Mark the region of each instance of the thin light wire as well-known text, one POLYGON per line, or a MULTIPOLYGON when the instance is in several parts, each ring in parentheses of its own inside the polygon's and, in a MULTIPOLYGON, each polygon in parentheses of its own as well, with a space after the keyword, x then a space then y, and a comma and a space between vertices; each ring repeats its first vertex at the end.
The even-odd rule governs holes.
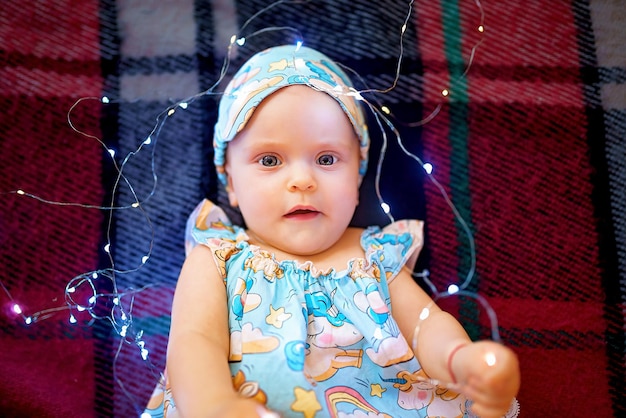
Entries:
MULTIPOLYGON (((143 332, 133 330, 132 310, 136 294, 152 286, 147 285, 137 289, 128 289, 122 293, 117 286, 116 274, 126 274, 138 272, 151 257, 156 233, 150 217, 143 206, 157 191, 158 181, 155 159, 158 138, 166 121, 180 109, 184 109, 199 98, 224 93, 215 91, 227 75, 236 46, 258 35, 272 31, 294 32, 301 41, 302 36, 298 29, 290 26, 265 27, 246 35, 233 35, 216 81, 207 89, 169 106, 156 116, 155 123, 148 136, 118 164, 115 154, 101 139, 77 128, 70 115, 85 100, 97 100, 105 104, 110 103, 109 98, 86 97, 78 99, 67 112, 67 124, 78 134, 98 142, 110 156, 116 174, 109 206, 75 202, 63 202, 53 201, 21 189, 3 193, 24 196, 50 205, 71 206, 108 211, 106 239, 110 268, 84 273, 71 279, 65 289, 66 305, 42 310, 28 316, 21 312, 22 320, 32 323, 49 318, 58 312, 76 309, 87 310, 93 319, 108 319, 118 334, 122 335, 123 328, 126 334, 121 338, 113 363, 115 372, 119 355, 124 344, 141 345, 143 332), (137 267, 125 270, 117 270, 113 256, 111 234, 114 210, 123 210, 139 209, 149 228, 151 237, 147 253, 137 267), (149 193, 140 200, 131 181, 124 173, 127 163, 151 144, 151 167, 152 183, 149 193), (86 284, 92 289, 93 302, 85 306, 73 298, 69 289, 86 284), (127 187, 135 201, 128 205, 115 205, 115 196, 121 185, 127 187), (118 304, 114 303, 109 315, 103 316, 95 313, 99 297, 108 300, 118 299, 118 304), (108 293, 99 292, 94 280, 108 278, 113 290, 108 293), (128 308, 124 308, 123 300, 126 296, 131 298, 128 308), (119 310, 120 319, 115 316, 115 309, 119 310)), ((461 295, 476 299, 485 308, 491 323, 492 339, 500 341, 496 314, 483 296, 465 290, 474 276, 476 266, 474 238, 468 226, 442 186, 430 172, 426 171, 427 176, 439 191, 467 236, 471 262, 468 272, 458 291, 451 293, 447 291, 439 292, 430 279, 428 272, 421 273, 422 278, 432 291, 435 300, 455 295, 461 295)), ((388 147, 387 130, 391 131, 396 137, 397 142, 403 152, 424 167, 422 160, 406 149, 398 131, 385 113, 368 101, 363 99, 372 112, 382 135, 383 141, 376 168, 375 189, 381 206, 385 203, 380 188, 382 166, 388 147)), ((394 90, 399 82, 401 66, 404 56, 404 36, 412 15, 415 0, 410 0, 401 30, 399 40, 400 50, 397 61, 394 79, 389 87, 382 89, 364 89, 357 92, 360 94, 373 93, 384 94, 394 90)), ((244 33, 248 26, 261 15, 282 4, 304 4, 312 0, 279 0, 256 12, 240 27, 239 34, 244 33)), ((442 106, 440 102, 431 113, 423 119, 406 125, 412 127, 422 126, 435 119, 442 106)), ((477 48, 485 41, 482 37, 471 49, 465 70, 461 76, 466 76, 474 62, 477 48)), ((484 29, 484 10, 479 0, 474 1, 480 12, 480 28, 484 29)), ((1 280, 0 285, 11 302, 17 303, 1 280)), ((116 382, 127 396, 132 400, 132 396, 116 376, 116 382)), ((391 211, 385 210, 387 217, 393 222, 391 211)), ((357 73, 348 68, 354 74, 366 85, 357 73)), ((152 370, 151 362, 146 359, 152 370)))

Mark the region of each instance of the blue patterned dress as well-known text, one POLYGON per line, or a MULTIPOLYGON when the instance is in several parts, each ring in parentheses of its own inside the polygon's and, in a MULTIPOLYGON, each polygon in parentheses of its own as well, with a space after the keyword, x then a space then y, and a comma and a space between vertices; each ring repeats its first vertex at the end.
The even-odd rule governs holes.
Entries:
MULTIPOLYGON (((371 227, 363 231, 361 238, 363 257, 350 260, 342 270, 319 270, 310 262, 278 261, 268 252, 249 244, 246 231, 230 224, 221 210, 206 200, 193 213, 188 230, 188 249, 199 244, 210 248, 227 289, 229 311, 230 345, 230 365, 234 387, 243 395, 254 398, 285 417, 423 417, 432 416, 459 417, 468 416, 466 399, 453 391, 430 384, 392 316, 388 285, 407 263, 413 263, 422 244, 422 223, 418 221, 399 221, 383 228, 371 227)), ((176 416, 176 407, 165 384, 156 390, 147 412, 152 416, 176 416)))

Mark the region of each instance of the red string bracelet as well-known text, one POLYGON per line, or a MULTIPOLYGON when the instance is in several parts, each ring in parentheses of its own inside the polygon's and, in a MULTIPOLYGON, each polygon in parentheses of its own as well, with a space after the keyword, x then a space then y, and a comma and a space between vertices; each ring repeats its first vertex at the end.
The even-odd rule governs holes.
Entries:
POLYGON ((457 352, 457 351, 472 343, 461 343, 454 348, 449 355, 447 363, 447 369, 452 379, 452 383, 456 384, 457 380, 455 374, 453 373, 452 366, 452 361, 454 356, 457 352))

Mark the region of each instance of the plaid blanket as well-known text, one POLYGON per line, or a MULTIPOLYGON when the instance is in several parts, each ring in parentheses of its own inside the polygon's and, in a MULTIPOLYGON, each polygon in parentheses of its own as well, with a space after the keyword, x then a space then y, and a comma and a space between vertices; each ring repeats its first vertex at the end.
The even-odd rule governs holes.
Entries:
MULTIPOLYGON (((475 236, 476 272, 469 288, 485 297, 497 312, 499 334, 520 356, 523 383, 519 397, 523 416, 624 416, 626 325, 626 106, 625 10, 620 0, 525 1, 397 1, 337 0, 285 1, 249 20, 271 3, 266 0, 185 0, 156 2, 135 0, 5 2, 0 9, 0 350, 0 416, 137 416, 143 409, 164 362, 172 294, 184 256, 183 239, 186 216, 204 195, 220 199, 211 165, 211 139, 216 99, 208 94, 169 115, 163 111, 183 99, 212 87, 219 78, 231 35, 246 36, 246 44, 235 51, 231 70, 261 47, 302 40, 356 71, 364 86, 385 91, 399 74, 396 89, 370 97, 388 108, 406 147, 434 165, 434 174, 475 236), (112 267, 116 269, 115 286, 106 276, 91 280, 99 295, 118 292, 119 299, 95 310, 106 318, 92 321, 87 312, 66 308, 67 285, 75 277, 112 267), (132 316, 133 335, 124 339, 107 318, 117 302, 132 316), (410 8, 412 12, 401 41, 401 29, 410 8)), ((439 290, 464 280, 472 266, 467 235, 439 191, 399 149, 392 135, 382 169, 381 191, 395 218, 423 218, 427 226, 426 247, 419 261, 439 290)), ((443 300, 475 338, 491 336, 486 311, 471 298, 443 300)), ((373 166, 366 178, 355 224, 386 223, 375 196, 373 166)), ((383 140, 373 125, 372 167, 383 140)))

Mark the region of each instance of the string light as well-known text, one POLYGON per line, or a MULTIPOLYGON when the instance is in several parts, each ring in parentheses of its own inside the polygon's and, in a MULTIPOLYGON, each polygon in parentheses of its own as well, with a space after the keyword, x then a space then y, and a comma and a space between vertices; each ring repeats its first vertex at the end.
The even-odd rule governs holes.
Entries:
MULTIPOLYGON (((132 304, 133 295, 144 290, 147 286, 137 290, 130 289, 125 292, 118 291, 115 282, 115 274, 135 272, 150 260, 153 242, 151 240, 149 253, 141 258, 141 263, 137 268, 121 271, 115 269, 109 242, 103 248, 110 258, 112 268, 75 277, 70 283, 76 282, 75 286, 69 286, 65 288, 66 306, 43 310, 25 317, 22 306, 13 302, 12 309, 14 313, 21 316, 25 324, 29 325, 49 317, 58 311, 74 309, 79 312, 87 312, 95 319, 108 319, 113 325, 116 331, 124 340, 128 338, 138 346, 142 359, 148 362, 149 352, 143 340, 143 330, 133 331, 132 304), (102 277, 108 278, 113 284, 114 293, 109 294, 99 293, 93 281, 102 277), (101 298, 114 303, 110 316, 98 316, 94 309, 101 298), (82 286, 87 286, 93 293, 86 299, 88 304, 82 304, 72 298, 82 286), (131 295, 131 301, 128 307, 123 306, 121 299, 124 295, 131 295)), ((215 89, 226 75, 231 60, 231 47, 235 44, 242 47, 247 43, 247 39, 269 30, 288 30, 300 35, 297 29, 287 27, 263 28, 247 36, 232 35, 228 51, 219 75, 213 86, 168 108, 158 115, 153 129, 136 150, 127 154, 119 166, 115 160, 116 151, 108 147, 98 138, 77 129, 72 122, 70 116, 75 107, 85 100, 95 99, 104 104, 110 104, 112 100, 108 96, 84 98, 79 99, 68 112, 68 123, 75 132, 98 141, 110 155, 118 175, 114 185, 113 195, 118 190, 119 184, 125 184, 136 199, 130 206, 104 206, 81 203, 58 202, 50 201, 18 189, 14 193, 21 196, 27 196, 48 204, 114 210, 133 208, 141 210, 153 233, 151 222, 141 205, 145 200, 138 199, 131 182, 121 173, 128 159, 140 151, 142 146, 154 144, 166 119, 174 114, 177 108, 185 110, 198 97, 214 94, 215 89)), ((431 163, 424 163, 404 148, 399 134, 387 117, 392 111, 383 104, 378 110, 361 95, 371 92, 387 93, 396 87, 400 74, 400 67, 404 54, 403 41, 412 12, 414 0, 408 3, 408 11, 400 32, 400 50, 395 77, 391 86, 385 90, 353 89, 345 93, 362 101, 372 109, 384 137, 384 145, 379 158, 379 166, 376 176, 376 191, 382 209, 392 221, 391 208, 382 199, 379 188, 380 167, 386 151, 387 141, 384 125, 394 132, 399 145, 408 156, 415 157, 431 180, 436 181, 432 175, 433 167, 431 163)), ((446 292, 439 292, 429 279, 428 271, 421 272, 425 281, 431 288, 436 299, 456 294, 462 294, 479 299, 484 306, 488 306, 480 296, 464 290, 472 279, 474 264, 462 285, 450 284, 446 292)), ((250 22, 277 5, 286 2, 282 0, 273 3, 258 12, 246 21, 241 28, 242 33, 250 22)), ((419 126, 432 120, 437 114, 441 106, 439 105, 424 119, 411 126, 419 126)), ((480 34, 484 33, 484 12, 478 0, 474 1, 481 13, 481 19, 477 29, 480 34)), ((482 43, 482 38, 472 49, 463 77, 472 65, 476 48, 482 43)), ((448 198, 443 188, 439 185, 440 190, 462 225, 466 225, 448 198)), ((422 310, 419 317, 422 322, 431 315, 428 307, 422 310)), ((152 173, 154 181, 151 190, 146 199, 153 195, 157 185, 153 164, 152 173)), ((488 353, 484 360, 490 365, 495 364, 495 355, 488 353)), ((74 314, 70 311, 69 322, 74 325, 78 322, 74 314)), ((492 329, 496 323, 494 311, 488 311, 492 320, 492 329)), ((299 39, 295 44, 295 51, 299 50, 304 43, 299 39)), ((441 89, 441 95, 446 98, 451 92, 447 89, 441 89)), ((470 251, 474 257, 473 240, 470 233, 470 251)), ((0 283, 12 302, 11 296, 0 280, 0 283)), ((494 332, 494 340, 500 337, 494 332)))

